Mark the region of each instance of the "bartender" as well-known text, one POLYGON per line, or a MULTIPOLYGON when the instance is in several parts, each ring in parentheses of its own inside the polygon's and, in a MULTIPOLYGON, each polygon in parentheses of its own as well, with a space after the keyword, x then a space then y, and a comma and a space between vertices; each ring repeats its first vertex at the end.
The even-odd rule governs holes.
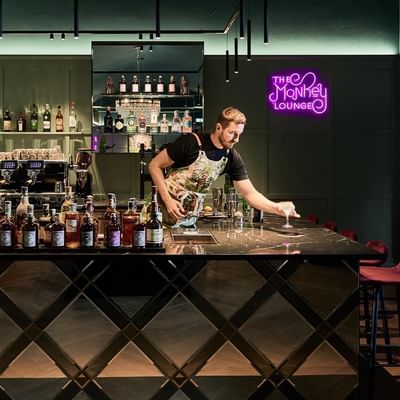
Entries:
MULTIPOLYGON (((246 116, 236 108, 227 107, 218 116, 214 130, 211 134, 203 133, 194 133, 183 135, 160 152, 149 164, 149 171, 154 183, 158 188, 164 223, 173 227, 194 225, 198 215, 202 208, 205 195, 219 176, 227 173, 233 182, 235 188, 252 207, 266 212, 284 216, 284 212, 279 202, 273 202, 256 190, 249 178, 243 161, 239 153, 234 147, 242 135, 246 122, 246 116), (163 174, 166 168, 170 168, 166 178, 163 174)), ((293 204, 290 216, 299 217, 293 204)))

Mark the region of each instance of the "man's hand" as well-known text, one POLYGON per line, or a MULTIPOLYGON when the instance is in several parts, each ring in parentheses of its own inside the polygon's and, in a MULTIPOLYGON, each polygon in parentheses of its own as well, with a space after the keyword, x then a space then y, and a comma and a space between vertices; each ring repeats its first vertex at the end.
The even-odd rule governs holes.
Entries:
POLYGON ((286 201, 284 202, 278 202, 277 205, 277 214, 282 216, 286 216, 285 211, 288 210, 289 210, 289 217, 301 218, 300 217, 302 216, 296 212, 294 203, 290 201, 286 201))
POLYGON ((170 215, 177 218, 181 218, 185 217, 185 210, 180 203, 180 202, 172 198, 171 198, 166 202, 165 203, 165 207, 169 215, 170 215))

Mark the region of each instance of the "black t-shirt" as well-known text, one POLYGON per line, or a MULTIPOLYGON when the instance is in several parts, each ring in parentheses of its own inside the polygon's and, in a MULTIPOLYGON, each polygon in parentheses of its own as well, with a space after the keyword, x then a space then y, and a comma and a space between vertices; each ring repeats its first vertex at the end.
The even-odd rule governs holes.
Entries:
MULTIPOLYGON (((248 179, 247 171, 244 163, 240 155, 236 149, 231 149, 229 152, 225 149, 219 149, 211 142, 210 134, 198 133, 198 135, 202 144, 201 148, 206 154, 207 158, 214 161, 218 161, 228 153, 228 161, 223 173, 228 174, 233 181, 238 181, 248 179)), ((172 168, 178 168, 187 166, 193 163, 197 159, 199 152, 199 146, 195 136, 192 134, 187 134, 180 137, 175 141, 167 146, 167 152, 169 156, 174 162, 172 168)))

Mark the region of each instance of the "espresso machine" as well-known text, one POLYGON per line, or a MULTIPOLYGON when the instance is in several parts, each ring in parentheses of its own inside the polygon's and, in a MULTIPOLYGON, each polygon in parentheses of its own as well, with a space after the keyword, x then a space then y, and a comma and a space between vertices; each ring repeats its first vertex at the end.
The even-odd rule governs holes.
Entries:
POLYGON ((92 160, 92 149, 88 148, 81 148, 77 151, 75 163, 73 167, 76 173, 76 188, 75 193, 77 197, 84 198, 89 195, 92 195, 92 174, 88 170, 91 164, 92 160))

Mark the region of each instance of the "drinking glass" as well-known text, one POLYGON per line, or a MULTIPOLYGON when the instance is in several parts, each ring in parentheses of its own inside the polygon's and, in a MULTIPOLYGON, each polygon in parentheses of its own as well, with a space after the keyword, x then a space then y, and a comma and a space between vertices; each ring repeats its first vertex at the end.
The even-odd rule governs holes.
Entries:
POLYGON ((294 210, 294 206, 292 202, 279 202, 280 205, 285 214, 286 219, 286 223, 281 227, 286 228, 293 228, 293 227, 289 222, 289 216, 294 210))

